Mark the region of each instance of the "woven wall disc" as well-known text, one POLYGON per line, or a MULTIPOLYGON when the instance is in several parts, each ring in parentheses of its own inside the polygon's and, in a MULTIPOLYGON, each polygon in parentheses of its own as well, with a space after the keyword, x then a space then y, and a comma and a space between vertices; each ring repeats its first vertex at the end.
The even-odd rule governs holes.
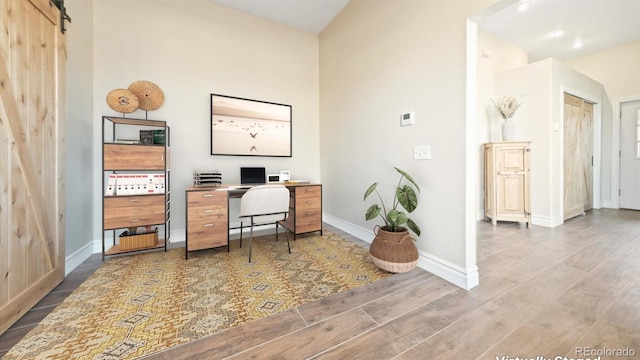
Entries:
POLYGON ((129 113, 133 112, 138 109, 139 105, 139 100, 137 96, 132 92, 126 89, 115 89, 108 93, 107 98, 107 104, 114 110, 118 112, 125 113, 129 113))
POLYGON ((161 89, 155 84, 153 82, 141 80, 142 81, 137 81, 131 84, 128 89, 139 97, 139 108, 143 110, 154 110, 159 108, 163 104, 164 100, 164 95, 161 89))

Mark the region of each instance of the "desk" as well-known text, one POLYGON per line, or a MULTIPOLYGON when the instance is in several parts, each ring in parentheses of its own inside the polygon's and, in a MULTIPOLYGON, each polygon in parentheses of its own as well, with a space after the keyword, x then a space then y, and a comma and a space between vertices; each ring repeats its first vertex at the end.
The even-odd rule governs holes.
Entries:
MULTIPOLYGON (((229 246, 229 200, 233 198, 240 198, 247 191, 249 187, 238 188, 238 185, 224 184, 216 187, 187 187, 186 192, 186 235, 185 256, 188 260, 188 252, 219 247, 229 246)), ((283 223, 296 239, 296 235, 319 231, 322 235, 322 184, 306 184, 284 183, 290 192, 289 215, 283 223)))

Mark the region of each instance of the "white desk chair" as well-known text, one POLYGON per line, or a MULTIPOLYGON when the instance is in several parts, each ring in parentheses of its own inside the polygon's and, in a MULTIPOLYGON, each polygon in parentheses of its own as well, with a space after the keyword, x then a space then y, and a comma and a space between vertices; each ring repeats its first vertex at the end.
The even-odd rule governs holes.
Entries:
MULTIPOLYGON (((243 220, 249 220, 251 228, 250 237, 249 261, 251 263, 253 231, 253 225, 276 224, 276 242, 278 237, 278 221, 285 220, 288 214, 289 208, 289 200, 290 194, 288 189, 282 185, 260 185, 251 188, 242 196, 240 206, 240 212, 238 216, 241 220, 240 233, 240 248, 242 245, 242 236, 243 220)), ((290 245, 286 227, 285 228, 285 234, 287 238, 287 242, 289 254, 291 254, 290 245)))

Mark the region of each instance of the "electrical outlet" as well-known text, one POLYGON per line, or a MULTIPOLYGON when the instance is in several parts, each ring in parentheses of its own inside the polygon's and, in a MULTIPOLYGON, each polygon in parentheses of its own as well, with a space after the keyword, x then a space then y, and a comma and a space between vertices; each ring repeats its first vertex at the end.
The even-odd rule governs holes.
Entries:
POLYGON ((430 145, 417 145, 415 146, 414 147, 414 151, 413 156, 414 160, 426 160, 431 158, 430 149, 430 145))

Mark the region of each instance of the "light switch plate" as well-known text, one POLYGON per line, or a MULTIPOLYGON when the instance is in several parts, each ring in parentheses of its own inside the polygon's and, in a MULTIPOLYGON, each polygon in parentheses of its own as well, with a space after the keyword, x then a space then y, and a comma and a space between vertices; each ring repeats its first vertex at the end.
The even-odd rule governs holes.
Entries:
POLYGON ((417 145, 415 146, 414 147, 414 154, 413 158, 416 160, 427 160, 431 158, 430 149, 430 145, 417 145))

